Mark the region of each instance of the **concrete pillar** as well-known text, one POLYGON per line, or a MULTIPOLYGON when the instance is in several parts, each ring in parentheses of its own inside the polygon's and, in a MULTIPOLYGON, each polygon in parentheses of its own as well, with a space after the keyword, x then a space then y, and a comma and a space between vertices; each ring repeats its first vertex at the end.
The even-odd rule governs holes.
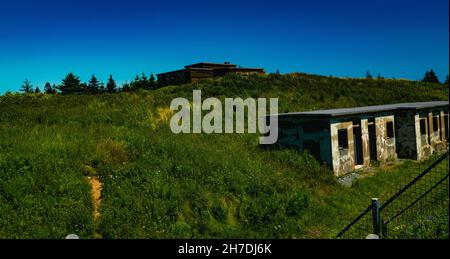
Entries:
POLYGON ((340 123, 334 123, 330 125, 331 142, 332 154, 332 163, 333 171, 335 176, 340 176, 346 173, 355 169, 354 154, 353 126, 353 122, 344 122, 340 123), (339 150, 338 131, 342 129, 346 129, 348 138, 348 149, 344 150, 339 150))
POLYGON ((431 153, 434 152, 434 136, 433 119, 433 113, 431 112, 429 113, 428 114, 428 140, 430 147, 430 151, 431 153))
POLYGON ((422 137, 420 127, 420 116, 421 115, 417 114, 414 116, 415 124, 415 130, 416 146, 417 160, 421 160, 423 159, 422 154, 422 147, 427 143, 422 143, 422 137))
POLYGON ((440 121, 440 128, 441 136, 441 140, 446 147, 446 143, 445 128, 445 115, 444 111, 441 111, 439 115, 440 121))
POLYGON ((363 154, 364 166, 369 166, 370 164, 370 143, 369 138, 368 121, 367 119, 363 119, 362 121, 361 119, 361 132, 362 138, 363 154))

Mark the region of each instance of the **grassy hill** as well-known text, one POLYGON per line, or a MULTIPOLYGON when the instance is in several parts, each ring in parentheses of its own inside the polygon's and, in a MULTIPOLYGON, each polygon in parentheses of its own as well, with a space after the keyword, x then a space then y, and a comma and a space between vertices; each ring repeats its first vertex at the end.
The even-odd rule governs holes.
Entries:
POLYGON ((0 238, 63 238, 71 232, 85 238, 323 238, 332 237, 367 204, 370 197, 385 198, 398 188, 400 181, 413 163, 408 161, 387 171, 375 167, 376 176, 362 179, 352 189, 337 185, 329 169, 322 166, 309 155, 290 150, 266 151, 259 148, 257 135, 247 134, 199 135, 174 135, 169 128, 170 111, 168 107, 174 97, 192 98, 192 89, 201 89, 204 97, 279 97, 280 112, 304 111, 323 108, 346 107, 415 101, 448 100, 448 87, 411 81, 385 80, 342 79, 300 74, 286 75, 248 76, 233 76, 181 86, 172 86, 153 91, 85 96, 21 95, 8 94, 0 98, 0 238), (95 218, 88 177, 97 177, 103 184, 99 218, 95 218))

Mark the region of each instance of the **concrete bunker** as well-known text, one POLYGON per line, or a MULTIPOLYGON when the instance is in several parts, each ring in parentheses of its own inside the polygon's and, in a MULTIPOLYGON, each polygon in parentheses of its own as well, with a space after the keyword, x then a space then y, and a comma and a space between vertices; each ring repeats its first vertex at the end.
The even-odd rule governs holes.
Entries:
POLYGON ((448 145, 448 102, 431 102, 427 103, 413 103, 385 105, 304 112, 273 115, 278 117, 279 123, 279 137, 276 146, 294 148, 302 152, 306 150, 318 160, 330 167, 336 176, 340 176, 356 169, 370 166, 372 160, 383 162, 395 160, 399 158, 422 159, 437 151, 445 150, 448 145))
POLYGON ((401 106, 397 109, 395 114, 399 129, 397 141, 399 158, 422 160, 427 158, 432 154, 442 152, 448 148, 449 134, 448 110, 449 102, 428 102, 426 103, 422 103, 406 104, 401 106))

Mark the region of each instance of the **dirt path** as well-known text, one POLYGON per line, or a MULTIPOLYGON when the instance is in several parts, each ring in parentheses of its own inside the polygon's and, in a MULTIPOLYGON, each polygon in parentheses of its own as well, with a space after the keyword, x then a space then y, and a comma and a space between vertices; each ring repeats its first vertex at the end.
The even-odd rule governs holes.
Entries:
POLYGON ((96 177, 88 177, 90 185, 91 185, 91 194, 94 206, 94 213, 93 211, 94 220, 97 221, 100 216, 99 207, 101 202, 101 198, 102 184, 98 178, 96 177))

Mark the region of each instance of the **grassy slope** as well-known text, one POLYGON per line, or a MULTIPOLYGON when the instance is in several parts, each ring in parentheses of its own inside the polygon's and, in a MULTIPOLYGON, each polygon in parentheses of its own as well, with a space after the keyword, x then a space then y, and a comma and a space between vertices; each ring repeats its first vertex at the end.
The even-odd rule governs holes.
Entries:
POLYGON ((94 237, 94 231, 106 238, 189 238, 193 237, 234 238, 306 238, 331 237, 366 205, 370 197, 387 197, 397 188, 407 165, 388 173, 381 170, 377 176, 361 180, 355 188, 348 189, 336 185, 329 171, 321 166, 307 154, 298 154, 292 151, 263 151, 259 149, 256 135, 173 135, 168 128, 167 121, 169 116, 168 107, 173 97, 191 97, 193 89, 203 89, 203 96, 232 97, 280 97, 280 112, 413 101, 447 100, 448 88, 412 82, 389 80, 340 79, 297 74, 246 77, 232 76, 191 85, 164 88, 156 91, 96 96, 0 96, 0 237, 15 237, 19 238, 40 237, 60 238, 73 231, 85 238, 94 237), (104 184, 100 222, 93 222, 89 190, 86 175, 99 175, 104 184))

